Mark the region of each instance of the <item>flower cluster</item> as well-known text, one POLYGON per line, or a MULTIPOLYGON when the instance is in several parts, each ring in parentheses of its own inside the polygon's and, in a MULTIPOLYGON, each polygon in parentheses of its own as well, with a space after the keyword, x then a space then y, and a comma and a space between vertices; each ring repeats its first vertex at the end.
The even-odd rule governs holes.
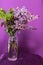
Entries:
POLYGON ((26 23, 36 19, 38 19, 38 15, 34 15, 32 14, 24 7, 20 8, 18 7, 14 9, 10 9, 9 11, 5 12, 4 10, 0 9, 0 18, 3 18, 4 20, 5 21, 1 23, 1 27, 3 24, 5 27, 6 32, 8 32, 10 36, 15 36, 13 35, 17 32, 16 31, 24 29, 23 30, 25 29, 25 25, 26 23))

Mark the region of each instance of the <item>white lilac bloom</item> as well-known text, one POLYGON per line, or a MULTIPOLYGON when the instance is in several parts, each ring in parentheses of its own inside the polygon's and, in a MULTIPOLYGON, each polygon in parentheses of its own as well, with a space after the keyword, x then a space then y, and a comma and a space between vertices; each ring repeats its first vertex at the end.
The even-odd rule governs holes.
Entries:
POLYGON ((15 26, 16 25, 12 25, 11 28, 13 29, 15 26))
POLYGON ((24 7, 20 9, 18 6, 14 11, 15 12, 14 16, 19 19, 14 21, 15 23, 15 28, 19 29, 23 29, 25 21, 26 22, 31 22, 33 20, 38 19, 38 15, 36 15, 36 16, 32 14, 24 7))
POLYGON ((33 16, 33 20, 38 19, 39 16, 37 15, 35 16, 33 16))
POLYGON ((19 21, 16 20, 15 23, 17 29, 19 24, 19 21))
POLYGON ((25 19, 24 23, 25 21, 30 22, 33 20, 38 19, 38 15, 33 15, 24 7, 21 8, 17 7, 14 11, 14 17, 18 18, 19 20, 18 19, 19 23, 23 22, 23 19, 24 21, 25 19))
POLYGON ((20 15, 20 10, 18 6, 14 11, 14 16, 17 17, 18 17, 19 13, 20 15))
POLYGON ((32 14, 24 7, 20 8, 18 6, 15 10, 14 8, 14 17, 18 18, 19 19, 14 21, 15 23, 15 28, 22 29, 23 28, 22 24, 23 26, 25 22, 31 22, 33 20, 38 19, 38 15, 36 15, 36 16, 32 14))
POLYGON ((23 14, 27 13, 27 9, 24 7, 22 8, 21 8, 20 12, 21 10, 21 15, 25 15, 23 14))
POLYGON ((38 19, 39 16, 37 15, 31 15, 30 20, 31 21, 37 19, 38 19))
POLYGON ((24 7, 20 9, 18 6, 14 11, 16 13, 14 15, 17 19, 18 17, 18 20, 20 23, 23 22, 24 19, 24 23, 25 21, 30 22, 30 21, 38 18, 37 16, 33 15, 24 7))

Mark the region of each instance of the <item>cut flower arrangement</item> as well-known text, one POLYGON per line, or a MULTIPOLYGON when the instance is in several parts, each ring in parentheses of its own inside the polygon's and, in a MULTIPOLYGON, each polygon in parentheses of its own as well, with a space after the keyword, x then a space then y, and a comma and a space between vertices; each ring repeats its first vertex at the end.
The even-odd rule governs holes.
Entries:
MULTIPOLYGON (((8 42, 8 46, 9 44, 8 49, 8 60, 13 61, 17 60, 18 49, 18 45, 16 39, 16 37, 15 37, 17 30, 19 33, 19 30, 25 30, 26 26, 27 23, 32 21, 33 20, 38 19, 38 15, 34 15, 29 12, 31 11, 29 11, 24 7, 20 8, 18 7, 14 9, 11 8, 7 11, 6 11, 1 8, 0 9, 0 19, 3 19, 3 22, 1 22, 1 26, 4 26, 5 30, 10 36, 8 42)), ((28 26, 28 30, 29 28, 32 29, 34 29, 30 27, 32 26, 28 26)))

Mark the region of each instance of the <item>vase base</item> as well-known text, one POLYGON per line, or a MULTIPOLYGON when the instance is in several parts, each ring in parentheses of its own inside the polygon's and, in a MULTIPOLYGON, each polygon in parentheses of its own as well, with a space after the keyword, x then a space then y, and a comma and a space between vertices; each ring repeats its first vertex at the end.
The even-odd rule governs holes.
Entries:
POLYGON ((16 58, 8 58, 9 61, 16 61, 18 59, 16 58))

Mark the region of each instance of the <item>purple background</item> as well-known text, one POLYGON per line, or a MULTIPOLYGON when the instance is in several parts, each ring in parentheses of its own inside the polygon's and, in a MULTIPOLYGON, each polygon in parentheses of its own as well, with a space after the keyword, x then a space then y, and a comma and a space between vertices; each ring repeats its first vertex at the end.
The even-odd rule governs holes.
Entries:
MULTIPOLYGON (((27 46, 28 47, 33 50, 32 51, 34 50, 34 53, 41 55, 43 57, 43 18, 42 17, 43 17, 43 3, 42 0, 0 0, 0 7, 2 7, 3 9, 8 10, 9 8, 14 8, 17 7, 18 5, 19 7, 26 6, 26 7, 30 12, 32 12, 33 14, 38 14, 40 16, 38 20, 37 20, 30 22, 29 24, 26 24, 29 25, 30 24, 30 25, 32 25, 33 27, 36 27, 38 29, 34 31, 31 32, 31 34, 29 34, 29 31, 27 30, 27 32, 24 34, 25 31, 24 32, 22 32, 19 34, 19 40, 18 40, 19 43, 28 43, 27 46), (30 41, 29 41, 29 35, 30 35, 30 41), (28 34, 26 35, 26 33, 28 34), (23 35, 25 35, 23 36, 23 35)), ((9 37, 8 34, 5 32, 3 27, 2 28, 0 27, 0 54, 3 53, 7 52, 8 38, 9 37)))

